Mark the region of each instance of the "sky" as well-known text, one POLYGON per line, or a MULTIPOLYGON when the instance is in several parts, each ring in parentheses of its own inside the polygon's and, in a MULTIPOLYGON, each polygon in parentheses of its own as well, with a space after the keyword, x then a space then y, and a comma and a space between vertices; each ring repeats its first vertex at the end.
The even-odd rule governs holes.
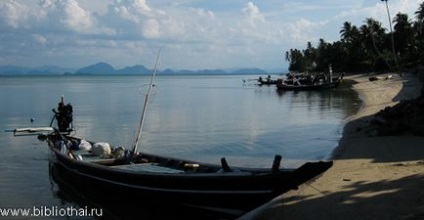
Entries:
MULTIPOLYGON (((159 69, 180 69, 199 70, 208 69, 259 68, 270 70, 288 68, 284 55, 286 51, 292 49, 304 49, 308 41, 315 46, 321 37, 328 43, 341 39, 339 32, 344 22, 348 21, 357 26, 361 26, 366 18, 373 18, 381 22, 384 28, 390 31, 385 2, 380 0, 320 0, 259 0, 255 1, 235 0, 94 0, 0 0, 0 65, 13 65, 29 67, 37 67, 45 65, 52 65, 71 68, 79 68, 99 62, 106 62, 118 69, 126 66, 143 65, 149 68, 153 68, 159 48, 162 48, 161 59, 159 69)), ((390 0, 388 3, 392 19, 398 12, 406 13, 412 21, 416 18, 414 14, 422 0, 390 0)))

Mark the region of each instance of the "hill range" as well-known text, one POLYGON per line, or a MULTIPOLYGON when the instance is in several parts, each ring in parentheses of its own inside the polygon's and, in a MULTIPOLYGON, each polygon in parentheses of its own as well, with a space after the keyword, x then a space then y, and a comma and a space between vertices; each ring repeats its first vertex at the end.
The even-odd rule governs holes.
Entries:
MULTIPOLYGON (((151 74, 152 70, 147 68, 143 65, 128 66, 121 69, 116 69, 108 63, 104 62, 100 62, 95 64, 87 66, 77 69, 67 68, 56 66, 44 66, 32 68, 8 65, 0 66, 0 75, 128 75, 151 74)), ((239 74, 268 74, 268 72, 262 69, 258 68, 238 68, 236 69, 231 69, 227 70, 221 69, 214 69, 192 70, 171 70, 173 69, 158 70, 158 74, 181 74, 206 75, 210 74, 216 75, 239 74)), ((275 70, 271 71, 275 73, 279 73, 282 71, 275 70)))

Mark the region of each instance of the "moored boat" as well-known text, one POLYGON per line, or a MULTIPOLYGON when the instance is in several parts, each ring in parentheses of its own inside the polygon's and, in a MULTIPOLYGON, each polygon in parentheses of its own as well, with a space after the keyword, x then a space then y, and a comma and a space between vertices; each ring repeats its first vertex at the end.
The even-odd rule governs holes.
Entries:
POLYGON ((340 78, 336 78, 334 81, 328 82, 323 82, 304 84, 298 83, 294 83, 290 84, 285 82, 281 79, 277 80, 277 84, 276 85, 278 90, 291 90, 300 91, 317 90, 330 89, 335 88, 339 86, 342 80, 342 77, 338 77, 340 78))
POLYGON ((123 154, 113 153, 123 148, 111 147, 111 155, 94 155, 93 150, 79 149, 75 146, 83 144, 95 146, 95 143, 61 133, 57 131, 40 137, 46 140, 50 149, 54 154, 56 159, 55 163, 65 175, 68 181, 72 181, 75 187, 84 187, 91 186, 102 193, 107 194, 114 192, 122 196, 139 197, 155 203, 172 204, 214 210, 219 210, 242 214, 264 203, 281 194, 298 187, 302 184, 323 173, 333 165, 331 161, 308 162, 297 168, 280 168, 281 157, 276 155, 273 166, 269 168, 253 168, 233 167, 227 164, 226 159, 222 157, 221 164, 209 164, 196 161, 192 161, 139 152, 133 155, 128 151, 123 150, 123 154))
POLYGON ((305 91, 310 90, 317 90, 330 89, 335 88, 339 86, 343 79, 344 75, 343 73, 339 76, 333 76, 332 67, 330 63, 328 73, 322 73, 316 75, 312 74, 304 76, 299 76, 293 73, 287 73, 287 79, 278 79, 276 85, 278 90, 282 91, 287 90, 305 91))
POLYGON ((258 84, 259 86, 264 85, 273 85, 277 84, 277 80, 275 79, 271 79, 271 76, 269 75, 265 78, 267 79, 264 79, 260 76, 257 81, 258 81, 258 84))

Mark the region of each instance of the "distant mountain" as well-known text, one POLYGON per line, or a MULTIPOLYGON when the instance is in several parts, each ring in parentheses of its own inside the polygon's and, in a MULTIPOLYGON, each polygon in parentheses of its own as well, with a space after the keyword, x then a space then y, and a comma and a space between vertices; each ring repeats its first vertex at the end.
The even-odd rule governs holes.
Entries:
POLYGON ((126 67, 117 71, 117 73, 122 74, 136 74, 147 73, 151 73, 151 70, 147 69, 145 66, 141 65, 134 65, 136 66, 126 67))
POLYGON ((30 69, 30 68, 21 67, 17 66, 9 65, 5 65, 7 66, 1 66, 0 69, 0 74, 5 75, 20 75, 27 74, 30 69))
POLYGON ((261 69, 255 68, 245 68, 241 69, 228 70, 218 69, 213 69, 193 70, 179 70, 175 71, 173 70, 167 69, 159 73, 166 74, 186 74, 207 75, 211 75, 240 74, 267 74, 267 72, 261 69))
POLYGON ((57 75, 62 74, 66 72, 71 72, 75 71, 74 69, 70 68, 65 68, 57 66, 44 66, 32 68, 24 67, 10 65, 6 65, 4 66, 0 66, 0 74, 3 75, 26 75, 30 74, 37 75, 57 75))
POLYGON ((207 69, 201 70, 181 70, 175 71, 168 69, 160 73, 167 74, 191 74, 206 75, 223 74, 229 74, 229 72, 223 71, 225 70, 217 69, 211 70, 207 69))
POLYGON ((200 70, 199 73, 204 74, 227 74, 229 73, 223 70, 219 69, 210 70, 206 69, 204 70, 200 70))
MULTIPOLYGON (((101 62, 91 65, 78 69, 65 68, 56 66, 44 66, 32 68, 15 66, 11 65, 0 66, 0 75, 110 75, 117 74, 121 75, 126 74, 151 74, 152 70, 145 67, 146 66, 140 65, 128 66, 124 68, 120 69, 116 69, 109 64, 105 62, 101 62)), ((266 71, 258 68, 239 68, 237 69, 214 69, 192 70, 178 70, 166 69, 162 71, 158 70, 158 74, 165 74, 170 75, 174 74, 195 75, 214 75, 237 74, 257 74, 259 75, 268 74, 266 71)))
POLYGON ((174 74, 174 71, 170 69, 166 69, 160 73, 167 74, 174 74))
POLYGON ((91 74, 95 75, 104 74, 116 74, 117 72, 110 64, 103 62, 99 62, 99 63, 78 69, 75 73, 76 74, 91 74))
POLYGON ((196 72, 197 71, 189 70, 179 70, 175 71, 168 69, 168 74, 195 74, 196 72))
POLYGON ((232 72, 234 74, 267 74, 267 72, 261 69, 255 68, 241 68, 243 69, 239 69, 232 72))
POLYGON ((71 68, 66 68, 55 66, 48 65, 40 67, 39 67, 32 69, 28 71, 28 74, 47 75, 55 75, 62 74, 68 72, 74 72, 75 70, 71 68))

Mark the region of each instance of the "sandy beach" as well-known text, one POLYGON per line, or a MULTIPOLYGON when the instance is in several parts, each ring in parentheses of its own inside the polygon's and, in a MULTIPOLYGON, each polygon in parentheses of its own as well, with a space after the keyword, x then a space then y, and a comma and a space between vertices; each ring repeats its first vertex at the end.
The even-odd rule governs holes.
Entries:
POLYGON ((406 74, 402 77, 396 74, 391 74, 392 79, 383 80, 390 74, 380 75, 384 78, 373 82, 369 80, 370 75, 349 75, 345 78, 356 82, 353 87, 358 93, 363 101, 362 108, 354 115, 347 119, 342 138, 334 153, 334 166, 322 175, 303 185, 299 189, 288 192, 240 218, 245 219, 300 220, 309 219, 341 219, 345 220, 356 219, 397 219, 424 219, 424 137, 408 135, 396 136, 375 136, 372 129, 367 126, 372 115, 388 106, 392 106, 403 100, 419 97, 422 85, 416 76, 406 74))

